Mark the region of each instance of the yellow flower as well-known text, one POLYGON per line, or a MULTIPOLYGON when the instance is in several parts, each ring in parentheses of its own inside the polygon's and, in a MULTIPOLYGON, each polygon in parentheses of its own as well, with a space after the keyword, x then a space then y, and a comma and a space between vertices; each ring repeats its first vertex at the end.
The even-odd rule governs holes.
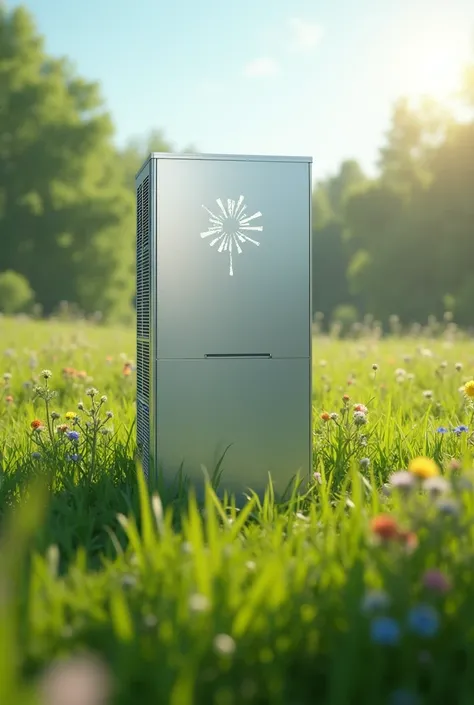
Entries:
POLYGON ((473 398, 474 396, 474 380, 472 380, 467 382, 464 386, 464 391, 467 396, 473 398))
POLYGON ((69 420, 75 419, 77 415, 76 412, 70 411, 65 414, 65 418, 69 420))
POLYGON ((436 463, 432 459, 425 457, 416 457, 410 461, 408 468, 409 472, 421 479, 425 479, 439 475, 439 469, 436 463))

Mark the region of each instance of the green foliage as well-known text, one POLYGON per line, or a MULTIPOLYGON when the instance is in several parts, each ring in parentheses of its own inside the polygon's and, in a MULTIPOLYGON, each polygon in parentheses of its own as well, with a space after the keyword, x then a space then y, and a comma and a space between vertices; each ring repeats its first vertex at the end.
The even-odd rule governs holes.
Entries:
POLYGON ((109 317, 130 306, 133 284, 133 255, 134 203, 133 194, 123 187, 122 164, 118 161, 112 142, 112 122, 102 107, 97 84, 89 83, 76 76, 66 61, 52 59, 44 53, 43 44, 28 13, 22 7, 0 13, 0 83, 2 96, 0 118, 0 243, 3 267, 19 272, 28 279, 46 313, 51 312, 62 299, 74 301, 87 313, 100 309, 109 317))
POLYGON ((25 310, 32 301, 34 297, 34 293, 31 288, 26 278, 14 271, 9 270, 0 273, 0 312, 7 314, 17 313, 25 310))
POLYGON ((314 360, 314 480, 306 493, 277 506, 270 487, 264 499, 255 496, 239 511, 231 501, 222 502, 209 484, 202 506, 192 496, 167 497, 148 492, 140 469, 133 464, 134 381, 126 351, 135 347, 130 331, 34 322, 19 325, 6 318, 0 321, 0 479, 0 648, 0 701, 22 705, 55 701, 68 690, 88 689, 98 702, 127 705, 138 701, 193 705, 261 704, 372 705, 399 703, 468 703, 473 688, 474 654, 470 614, 474 597, 471 568, 474 557, 473 406, 458 390, 470 377, 470 342, 455 336, 448 349, 442 339, 345 340, 316 339, 314 347, 325 360, 314 360), (445 473, 427 485, 412 474, 409 489, 397 490, 391 474, 419 455, 434 458, 445 473), (55 429, 65 424, 80 433, 77 439, 55 429), (42 423, 42 431, 30 428, 34 418, 42 423), (367 423, 356 421, 358 405, 367 423), (461 423, 469 427, 467 432, 453 432, 461 423))

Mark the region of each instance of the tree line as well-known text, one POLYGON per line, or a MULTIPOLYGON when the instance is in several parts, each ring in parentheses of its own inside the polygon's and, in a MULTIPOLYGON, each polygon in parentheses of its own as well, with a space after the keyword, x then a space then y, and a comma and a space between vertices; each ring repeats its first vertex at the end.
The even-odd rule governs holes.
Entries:
MULTIPOLYGON (((80 78, 66 60, 48 56, 31 15, 22 7, 9 10, 0 5, 0 311, 12 313, 33 308, 49 316, 65 301, 71 302, 87 315, 99 311, 105 320, 128 320, 133 314, 135 275, 135 215, 134 174, 148 152, 174 150, 161 131, 156 131, 141 140, 133 140, 122 150, 113 145, 114 125, 102 101, 98 84, 80 78)), ((447 309, 454 311, 458 323, 472 325, 471 302, 474 295, 474 278, 471 272, 474 255, 474 66, 467 70, 461 100, 465 107, 465 118, 456 118, 431 100, 414 107, 403 98, 394 106, 392 120, 380 153, 378 178, 368 179, 355 160, 344 161, 337 174, 313 186, 313 309, 326 318, 354 319, 370 312, 383 322, 396 313, 402 322, 425 321, 429 315, 440 316, 447 309)))

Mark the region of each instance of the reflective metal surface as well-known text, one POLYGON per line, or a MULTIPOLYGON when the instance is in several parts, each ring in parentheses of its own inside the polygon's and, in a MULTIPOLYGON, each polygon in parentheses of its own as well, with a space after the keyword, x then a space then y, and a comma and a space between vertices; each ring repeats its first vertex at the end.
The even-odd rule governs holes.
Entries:
POLYGON ((310 344, 309 249, 309 165, 304 163, 278 162, 215 162, 207 160, 165 160, 157 162, 158 215, 157 270, 157 292, 158 358, 202 358, 205 354, 268 353, 275 357, 308 357, 310 344))
POLYGON ((276 492, 283 493, 296 472, 307 477, 311 466, 309 438, 311 431, 309 409, 310 402, 309 361, 304 359, 288 360, 158 360, 157 365, 157 413, 156 420, 158 457, 166 477, 174 478, 183 462, 183 472, 196 487, 203 482, 202 464, 212 474, 227 445, 233 444, 226 453, 223 463, 222 488, 241 494, 248 486, 259 493, 264 491, 270 472, 276 492))
POLYGON ((302 158, 152 154, 137 176, 137 186, 147 172, 151 180, 150 217, 151 290, 150 315, 150 446, 152 471, 162 470, 167 485, 175 479, 180 467, 196 488, 201 487, 204 464, 211 475, 225 448, 232 443, 224 460, 220 488, 240 494, 248 487, 262 493, 271 475, 277 493, 282 493, 296 472, 309 480, 312 466, 311 449, 311 160, 302 158))

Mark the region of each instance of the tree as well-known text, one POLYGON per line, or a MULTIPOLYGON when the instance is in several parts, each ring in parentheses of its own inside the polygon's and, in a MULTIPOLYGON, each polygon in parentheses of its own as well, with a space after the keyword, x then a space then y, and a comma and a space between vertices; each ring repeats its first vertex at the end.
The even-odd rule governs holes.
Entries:
POLYGON ((34 295, 28 282, 23 276, 15 272, 9 270, 0 273, 0 311, 6 314, 12 314, 24 311, 29 304, 33 301, 34 295))
POLYGON ((20 7, 10 11, 0 7, 0 195, 0 253, 2 269, 11 269, 24 275, 30 283, 46 313, 51 312, 60 300, 76 301, 87 313, 99 309, 109 317, 129 307, 132 292, 134 209, 133 193, 125 188, 121 162, 117 160, 112 140, 113 130, 111 120, 103 108, 97 84, 87 82, 76 75, 66 61, 53 59, 44 53, 43 42, 26 10, 20 7))

